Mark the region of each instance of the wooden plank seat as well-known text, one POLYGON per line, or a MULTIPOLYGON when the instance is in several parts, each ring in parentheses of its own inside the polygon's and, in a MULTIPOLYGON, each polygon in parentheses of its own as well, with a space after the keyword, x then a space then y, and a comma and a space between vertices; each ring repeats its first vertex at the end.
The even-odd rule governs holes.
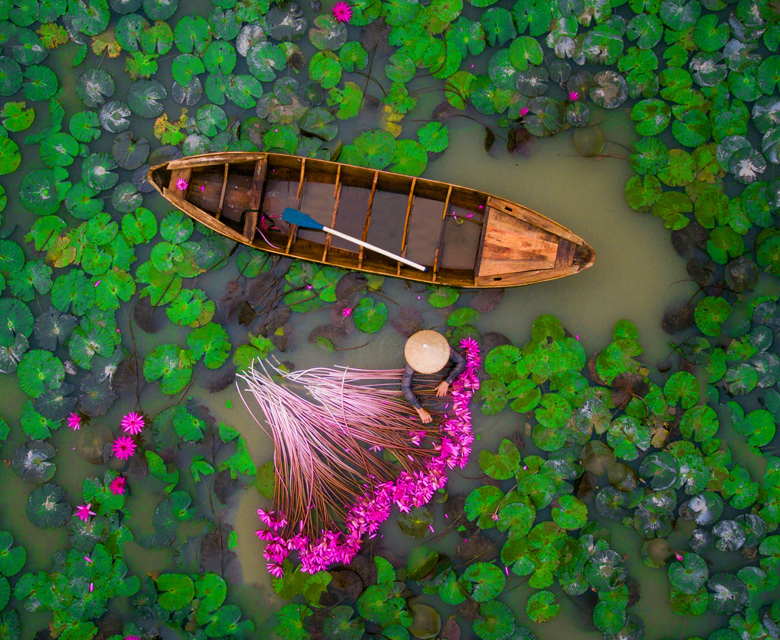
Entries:
POLYGON ((396 254, 400 254, 402 247, 405 217, 408 199, 408 193, 399 193, 385 192, 377 190, 373 202, 371 219, 366 237, 366 241, 381 248, 396 254))
POLYGON ((442 202, 418 196, 414 198, 407 237, 406 258, 423 265, 432 266, 439 241, 442 224, 442 202))
POLYGON ((264 157, 255 163, 255 168, 247 205, 247 209, 245 214, 244 229, 243 234, 251 243, 256 233, 260 206, 267 173, 267 163, 264 157))
POLYGON ((462 207, 450 205, 447 212, 444 222, 443 254, 440 260, 440 269, 462 269, 473 270, 482 235, 482 220, 483 216, 481 212, 470 211, 462 207))
MULTIPOLYGON (((300 210, 325 226, 331 226, 334 207, 334 183, 323 183, 306 181, 304 185, 300 210)), ((299 229, 298 237, 305 240, 309 240, 321 243, 325 241, 325 236, 322 231, 299 229)))

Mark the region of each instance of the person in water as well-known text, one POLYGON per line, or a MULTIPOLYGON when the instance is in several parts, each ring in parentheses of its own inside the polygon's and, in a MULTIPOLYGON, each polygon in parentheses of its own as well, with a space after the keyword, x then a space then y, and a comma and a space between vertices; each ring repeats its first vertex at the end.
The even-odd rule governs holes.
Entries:
POLYGON ((446 366, 450 361, 454 361, 455 365, 447 378, 436 387, 436 397, 442 397, 446 395, 451 384, 466 369, 466 359, 456 351, 452 349, 444 336, 436 331, 428 330, 423 330, 412 335, 406 342, 404 353, 406 362, 402 382, 402 391, 406 399, 416 410, 422 422, 427 424, 433 419, 429 412, 424 409, 416 395, 411 390, 412 379, 415 373, 428 374, 436 373, 446 366))

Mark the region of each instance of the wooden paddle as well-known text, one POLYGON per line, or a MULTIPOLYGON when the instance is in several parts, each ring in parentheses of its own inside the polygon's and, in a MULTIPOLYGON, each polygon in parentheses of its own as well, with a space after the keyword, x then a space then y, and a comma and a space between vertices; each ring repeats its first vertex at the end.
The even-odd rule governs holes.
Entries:
POLYGON ((426 267, 397 255, 391 253, 373 245, 342 233, 334 229, 324 226, 303 212, 288 207, 283 212, 282 219, 290 224, 309 229, 319 230, 329 233, 398 261, 421 271, 426 271, 426 267))

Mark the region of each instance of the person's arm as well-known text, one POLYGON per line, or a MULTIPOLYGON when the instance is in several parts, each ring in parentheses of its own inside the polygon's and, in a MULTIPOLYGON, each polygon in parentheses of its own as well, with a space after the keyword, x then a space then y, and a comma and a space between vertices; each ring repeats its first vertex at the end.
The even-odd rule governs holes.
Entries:
POLYGON ((450 374, 445 381, 450 385, 466 370, 466 360, 459 352, 451 348, 450 349, 450 359, 456 363, 450 374))
POLYGON ((402 392, 409 403, 414 407, 423 423, 429 423, 432 419, 431 414, 423 408, 416 395, 412 392, 411 387, 412 379, 414 375, 414 370, 407 364, 405 367, 402 382, 402 392))
POLYGON ((411 385, 414 374, 412 367, 408 365, 405 365, 401 388, 406 400, 416 409, 421 409, 422 405, 416 395, 411 391, 411 385))
POLYGON ((450 348, 450 360, 454 360, 456 364, 449 376, 436 387, 436 393, 437 397, 444 397, 448 392, 450 386, 465 369, 466 365, 466 361, 464 357, 454 349, 450 348))

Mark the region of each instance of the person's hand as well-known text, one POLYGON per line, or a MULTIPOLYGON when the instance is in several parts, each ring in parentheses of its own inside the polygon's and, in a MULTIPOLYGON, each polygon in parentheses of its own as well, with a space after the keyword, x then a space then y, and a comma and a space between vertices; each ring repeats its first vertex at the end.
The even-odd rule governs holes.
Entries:
POLYGON ((433 420, 429 412, 422 408, 417 408, 419 409, 416 409, 418 414, 420 418, 423 423, 429 423, 433 420))
POLYGON ((449 386, 448 382, 442 381, 436 388, 436 397, 443 397, 447 394, 449 386))

